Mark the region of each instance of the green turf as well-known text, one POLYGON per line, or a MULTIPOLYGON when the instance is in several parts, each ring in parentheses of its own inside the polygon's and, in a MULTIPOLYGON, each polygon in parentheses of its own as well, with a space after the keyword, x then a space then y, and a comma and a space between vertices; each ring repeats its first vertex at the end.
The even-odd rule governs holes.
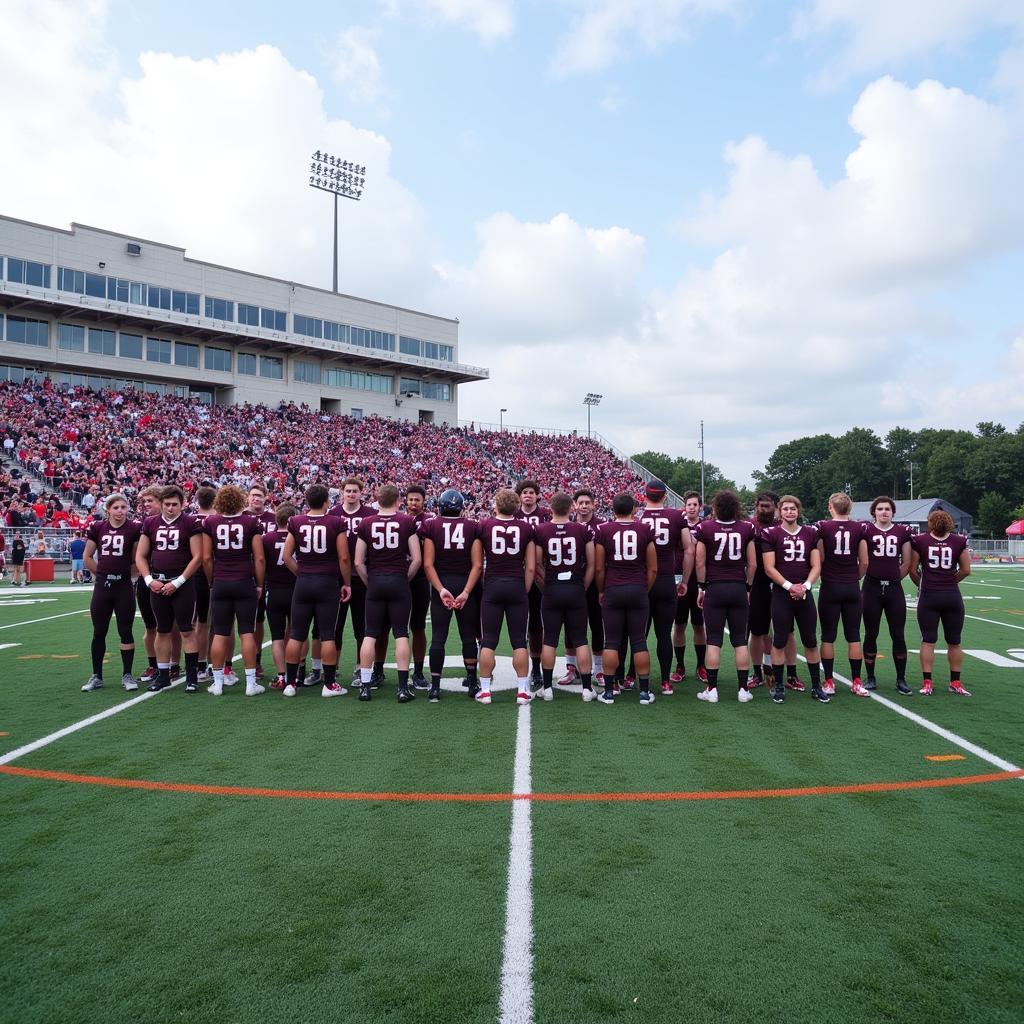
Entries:
MULTIPOLYGON (((510 814, 508 803, 354 803, 129 791, 1 775, 4 1017, 21 1021, 494 1021, 497 1016, 510 814)), ((1024 1006, 1020 827, 1024 782, 909 792, 710 802, 533 804, 537 1021, 1014 1021, 1024 1006)), ((21 767, 175 782, 328 790, 489 792, 510 790, 517 716, 512 692, 497 693, 489 710, 448 692, 440 705, 398 705, 387 687, 368 706, 303 690, 298 698, 186 695, 179 686, 17 760, 21 767)), ((855 699, 843 686, 828 707, 796 693, 776 707, 762 688, 751 705, 737 704, 730 651, 723 658, 720 705, 698 703, 690 645, 690 679, 648 708, 626 694, 608 708, 566 692, 532 707, 532 785, 535 792, 686 791, 827 785, 977 775, 998 769, 873 702, 855 699), (931 762, 926 755, 964 753, 963 761, 931 762)), ((88 672, 89 620, 78 614, 0 631, 0 676, 0 751, 11 749, 131 698, 120 690, 116 645, 112 643, 104 691, 79 693, 88 672)), ((1024 763, 1024 669, 999 669, 968 656, 963 675, 976 696, 966 701, 945 693, 946 665, 940 656, 934 698, 895 696, 891 660, 879 661, 880 692, 1011 762, 1024 763)), ((978 570, 969 582, 964 646, 1006 653, 1023 645, 1024 573, 978 570)), ((85 591, 53 596, 52 603, 0 608, 0 626, 82 609, 85 591)), ((849 674, 840 643, 835 668, 849 674)))

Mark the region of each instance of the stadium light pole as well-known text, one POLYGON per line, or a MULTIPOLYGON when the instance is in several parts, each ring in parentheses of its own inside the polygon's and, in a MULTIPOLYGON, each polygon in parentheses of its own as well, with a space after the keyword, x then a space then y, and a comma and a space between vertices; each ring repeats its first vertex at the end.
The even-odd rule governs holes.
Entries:
POLYGON ((700 450, 701 470, 701 480, 700 484, 701 498, 701 505, 704 506, 705 502, 705 483, 704 432, 704 421, 700 420, 700 440, 698 446, 700 450))
POLYGON ((584 399, 584 403, 587 407, 588 427, 588 438, 591 438, 591 408, 599 405, 604 395, 593 393, 587 393, 584 399))
POLYGON ((910 475, 909 483, 910 485, 910 498, 912 502, 914 498, 913 477, 914 465, 912 461, 909 463, 910 475))
POLYGON ((500 408, 499 413, 499 432, 503 432, 503 416, 509 410, 506 408, 500 408))
POLYGON ((365 181, 365 166, 341 159, 318 149, 312 154, 309 172, 309 185, 314 188, 332 194, 334 211, 333 280, 333 292, 338 293, 338 200, 339 196, 357 201, 361 199, 365 181))

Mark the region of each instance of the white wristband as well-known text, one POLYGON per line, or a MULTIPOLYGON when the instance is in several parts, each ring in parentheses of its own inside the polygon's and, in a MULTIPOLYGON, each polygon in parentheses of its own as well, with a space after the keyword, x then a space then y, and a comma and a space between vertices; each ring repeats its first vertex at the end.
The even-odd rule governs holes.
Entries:
POLYGON ((143 578, 147 587, 151 587, 152 583, 153 583, 154 579, 152 575, 147 575, 143 578))
POLYGON ((793 585, 789 580, 785 580, 783 584, 783 588, 785 591, 789 591, 793 585))
POLYGON ((812 585, 807 581, 806 581, 801 585, 803 586, 805 590, 810 591, 812 585))
POLYGON ((175 578, 172 582, 176 589, 176 590, 180 590, 186 582, 186 578, 182 575, 178 576, 180 577, 175 578))

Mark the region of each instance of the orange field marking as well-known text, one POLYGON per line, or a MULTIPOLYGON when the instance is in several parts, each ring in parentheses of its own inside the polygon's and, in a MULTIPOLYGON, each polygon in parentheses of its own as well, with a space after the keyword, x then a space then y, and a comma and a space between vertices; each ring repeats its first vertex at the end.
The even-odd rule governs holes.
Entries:
POLYGON ((707 791, 657 792, 528 793, 357 792, 279 789, 165 782, 86 775, 2 765, 0 773, 43 780, 140 790, 221 796, 368 802, 447 802, 476 803, 527 800, 538 802, 661 802, 772 798, 891 792, 974 785, 1024 777, 1024 770, 947 778, 790 788, 707 791))
POLYGON ((0 732, 0 737, 6 737, 10 735, 10 733, 8 732, 0 732))
POLYGON ((926 755, 925 759, 932 762, 945 762, 966 760, 965 755, 957 754, 947 754, 943 755, 926 755))

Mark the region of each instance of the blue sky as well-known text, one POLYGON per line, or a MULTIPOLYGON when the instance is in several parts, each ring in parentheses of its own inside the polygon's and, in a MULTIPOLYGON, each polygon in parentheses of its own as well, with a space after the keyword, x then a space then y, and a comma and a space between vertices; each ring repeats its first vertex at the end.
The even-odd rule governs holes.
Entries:
POLYGON ((601 391, 600 428, 621 447, 693 455, 699 419, 708 425, 708 457, 742 482, 781 442, 804 433, 868 426, 972 425, 982 407, 1014 426, 1024 417, 1024 329, 1020 297, 1022 203, 1011 166, 1024 149, 1024 8, 1007 0, 807 0, 792 4, 729 0, 427 0, 295 5, 206 3, 16 3, 13 31, 0 36, 0 87, 26 99, 10 130, 24 158, 0 170, 6 213, 57 224, 77 220, 177 242, 195 256, 325 284, 330 271, 328 206, 301 185, 305 154, 320 145, 343 149, 369 167, 366 199, 343 210, 342 289, 461 318, 461 359, 492 367, 492 382, 462 389, 460 416, 486 422, 505 404, 514 422, 569 427, 586 422, 575 392, 601 391), (83 173, 53 189, 44 166, 54 137, 83 173), (772 368, 782 351, 798 369, 780 374, 772 368), (154 204, 146 180, 163 189, 164 201, 154 204))

